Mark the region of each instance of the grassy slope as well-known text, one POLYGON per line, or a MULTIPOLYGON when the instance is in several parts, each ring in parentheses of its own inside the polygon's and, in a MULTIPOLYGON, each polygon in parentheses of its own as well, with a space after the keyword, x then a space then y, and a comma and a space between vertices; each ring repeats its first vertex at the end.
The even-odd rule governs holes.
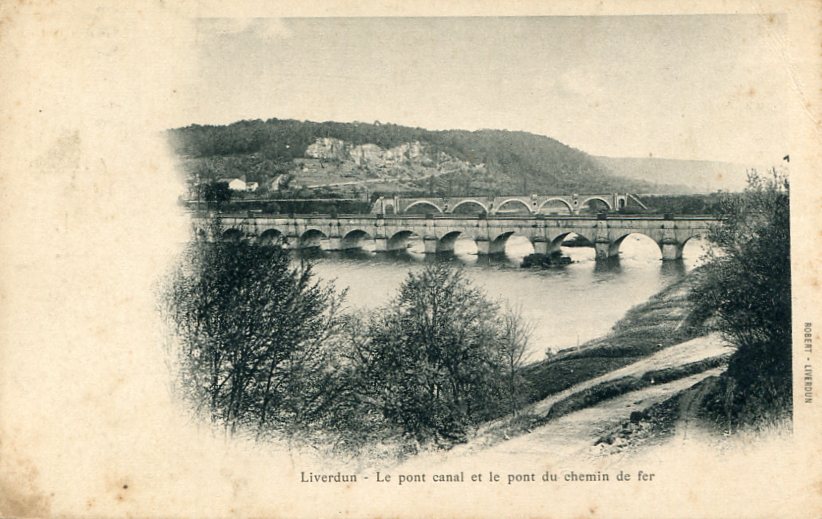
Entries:
POLYGON ((648 301, 630 310, 625 317, 616 323, 608 335, 588 342, 575 349, 562 352, 554 357, 526 367, 523 374, 531 387, 529 401, 534 402, 582 382, 627 365, 667 347, 690 339, 704 333, 704 327, 689 320, 692 305, 688 300, 688 291, 696 283, 697 273, 692 273, 654 296, 648 301))
POLYGON ((488 447, 509 438, 529 433, 549 422, 576 411, 595 406, 601 402, 629 393, 687 378, 724 365, 727 361, 728 353, 718 355, 714 352, 704 357, 689 355, 680 356, 678 361, 670 359, 657 368, 638 365, 650 362, 655 366, 661 365, 652 359, 673 351, 669 347, 675 346, 679 351, 684 345, 712 340, 703 336, 712 331, 708 324, 695 321, 691 313, 692 305, 688 299, 688 293, 698 280, 698 270, 661 291, 646 302, 633 308, 616 324, 608 335, 588 342, 571 350, 567 350, 552 358, 527 366, 523 374, 530 385, 529 404, 520 414, 492 421, 480 429, 467 447, 471 449, 488 447), (603 376, 604 380, 597 382, 592 379, 603 376), (629 365, 638 366, 633 371, 629 365))

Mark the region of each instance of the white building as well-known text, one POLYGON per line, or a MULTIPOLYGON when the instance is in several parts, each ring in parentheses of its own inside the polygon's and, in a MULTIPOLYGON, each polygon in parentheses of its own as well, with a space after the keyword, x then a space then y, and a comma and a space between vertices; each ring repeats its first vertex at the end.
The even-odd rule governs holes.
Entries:
POLYGON ((247 184, 243 179, 239 178, 222 178, 217 180, 217 182, 222 182, 227 183, 229 188, 233 191, 247 191, 247 184))

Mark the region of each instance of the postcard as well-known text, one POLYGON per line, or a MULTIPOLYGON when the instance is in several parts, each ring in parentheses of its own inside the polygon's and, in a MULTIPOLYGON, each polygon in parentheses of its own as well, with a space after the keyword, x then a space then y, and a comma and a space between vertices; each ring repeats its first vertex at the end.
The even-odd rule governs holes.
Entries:
POLYGON ((49 2, 36 0, 0 4, 0 249, 0 517, 432 517, 661 518, 818 517, 822 511, 819 272, 821 11, 819 2, 346 2, 218 3, 198 2, 49 2))

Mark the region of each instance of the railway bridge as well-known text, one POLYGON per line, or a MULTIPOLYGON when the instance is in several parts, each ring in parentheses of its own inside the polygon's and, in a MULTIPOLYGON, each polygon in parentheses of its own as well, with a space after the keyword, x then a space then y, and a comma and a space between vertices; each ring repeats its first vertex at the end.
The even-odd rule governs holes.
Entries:
POLYGON ((367 241, 372 241, 376 252, 406 249, 411 238, 418 237, 423 241, 426 254, 453 251, 455 243, 459 237, 475 240, 479 255, 504 253, 506 241, 513 235, 528 237, 537 253, 548 254, 558 250, 567 235, 574 233, 594 243, 597 260, 617 256, 622 241, 631 234, 643 234, 655 241, 660 249, 663 261, 680 259, 687 240, 705 234, 719 220, 709 216, 581 216, 507 216, 493 215, 463 216, 450 214, 434 215, 301 215, 293 216, 248 213, 196 214, 193 219, 197 232, 211 239, 250 240, 260 244, 279 244, 289 248, 321 247, 325 250, 359 249, 367 241))
POLYGON ((594 201, 605 206, 610 211, 617 211, 626 208, 629 197, 642 207, 642 202, 629 194, 611 193, 613 194, 541 194, 498 196, 409 197, 379 197, 372 206, 371 213, 384 215, 405 214, 414 209, 430 213, 455 213, 460 207, 491 215, 517 212, 529 214, 539 214, 545 212, 576 215, 594 201))

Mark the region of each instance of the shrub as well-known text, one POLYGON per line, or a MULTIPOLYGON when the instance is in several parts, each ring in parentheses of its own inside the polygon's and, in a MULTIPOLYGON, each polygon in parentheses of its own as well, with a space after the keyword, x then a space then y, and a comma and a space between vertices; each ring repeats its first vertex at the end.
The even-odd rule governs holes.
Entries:
POLYGON ((774 171, 771 178, 764 178, 753 172, 749 176, 749 184, 742 196, 725 198, 722 205, 723 224, 712 230, 708 238, 721 253, 712 255, 705 269, 701 284, 693 291, 692 297, 702 317, 713 316, 720 331, 738 348, 730 359, 727 372, 719 385, 725 394, 721 397, 728 418, 733 424, 759 426, 790 416, 792 408, 791 371, 791 308, 789 182, 784 175, 774 171))

